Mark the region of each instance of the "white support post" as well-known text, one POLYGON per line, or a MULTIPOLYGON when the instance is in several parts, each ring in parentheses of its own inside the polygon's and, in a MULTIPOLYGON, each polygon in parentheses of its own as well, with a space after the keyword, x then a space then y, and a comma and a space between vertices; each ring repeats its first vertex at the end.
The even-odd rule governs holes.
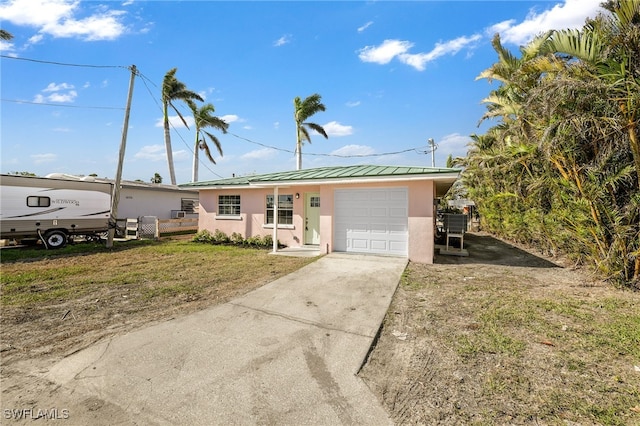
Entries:
POLYGON ((274 208, 273 217, 273 253, 277 253, 278 249, 278 240, 277 236, 278 222, 278 198, 279 198, 277 185, 274 189, 274 195, 273 210, 274 208))

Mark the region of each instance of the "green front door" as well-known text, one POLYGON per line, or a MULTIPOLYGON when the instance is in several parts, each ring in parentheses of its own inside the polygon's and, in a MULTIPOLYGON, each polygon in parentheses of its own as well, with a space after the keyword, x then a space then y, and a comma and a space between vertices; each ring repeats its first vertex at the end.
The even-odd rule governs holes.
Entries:
POLYGON ((320 241, 320 197, 319 193, 305 193, 305 225, 304 244, 319 245, 320 241))

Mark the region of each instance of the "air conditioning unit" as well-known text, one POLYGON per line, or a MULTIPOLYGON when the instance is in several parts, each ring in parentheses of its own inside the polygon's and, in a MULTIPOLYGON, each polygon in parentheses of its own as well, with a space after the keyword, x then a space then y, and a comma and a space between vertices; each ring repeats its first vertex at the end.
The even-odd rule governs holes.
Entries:
POLYGON ((184 211, 173 211, 173 218, 185 218, 186 216, 186 212, 184 211))

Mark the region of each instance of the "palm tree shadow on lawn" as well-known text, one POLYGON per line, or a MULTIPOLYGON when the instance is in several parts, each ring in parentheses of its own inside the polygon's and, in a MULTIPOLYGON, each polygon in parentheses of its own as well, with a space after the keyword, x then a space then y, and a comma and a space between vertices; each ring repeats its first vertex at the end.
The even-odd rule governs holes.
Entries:
POLYGON ((551 268, 561 268, 561 266, 550 261, 490 236, 473 233, 466 233, 464 239, 464 247, 469 253, 468 257, 449 255, 442 255, 436 252, 434 264, 459 264, 463 265, 482 264, 522 267, 551 268))

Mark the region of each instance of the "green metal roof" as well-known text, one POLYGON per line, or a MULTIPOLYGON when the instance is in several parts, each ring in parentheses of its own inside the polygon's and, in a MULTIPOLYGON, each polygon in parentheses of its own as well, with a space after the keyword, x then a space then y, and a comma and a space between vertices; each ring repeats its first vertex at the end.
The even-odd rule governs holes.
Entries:
POLYGON ((397 178, 424 175, 447 174, 459 174, 460 169, 402 166, 353 165, 355 166, 345 166, 325 167, 292 171, 288 171, 257 175, 237 177, 183 184, 178 186, 185 188, 224 186, 239 186, 267 184, 274 184, 282 182, 293 183, 300 181, 307 182, 331 180, 345 180, 363 178, 397 178))

